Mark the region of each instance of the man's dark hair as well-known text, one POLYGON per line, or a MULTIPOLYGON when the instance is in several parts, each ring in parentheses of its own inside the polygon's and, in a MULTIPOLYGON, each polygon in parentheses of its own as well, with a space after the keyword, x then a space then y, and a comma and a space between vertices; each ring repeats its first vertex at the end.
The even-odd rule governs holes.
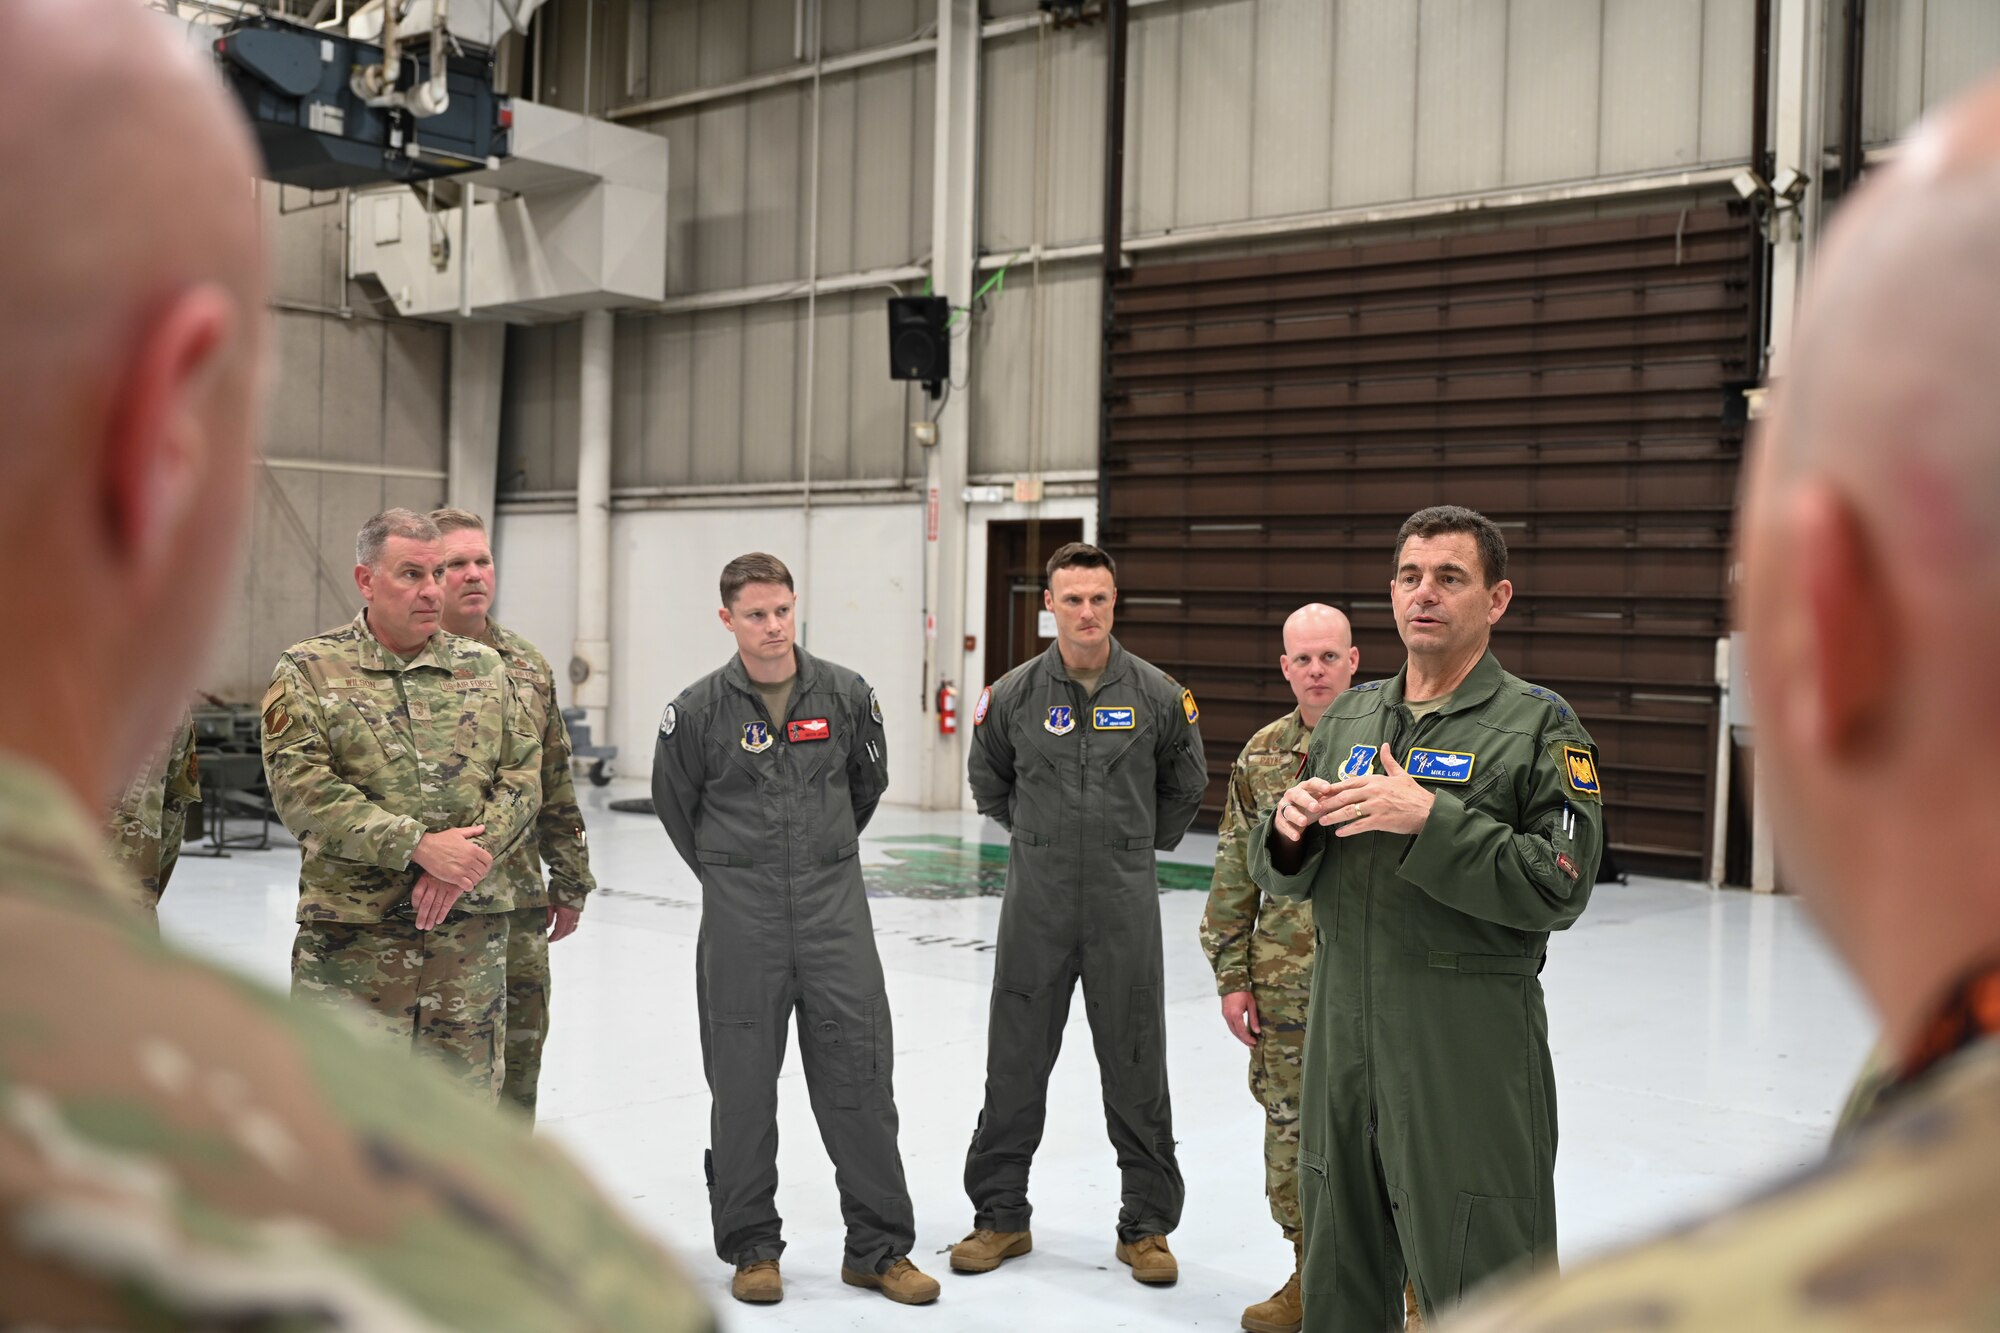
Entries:
POLYGON ((1400 568, 1404 547, 1411 537, 1430 538, 1449 534, 1470 533, 1475 539, 1485 584, 1490 588, 1506 576, 1508 557, 1506 543, 1497 525, 1481 513, 1461 506, 1439 505, 1419 510, 1404 521, 1398 533, 1395 555, 1396 568, 1400 568))
POLYGON ((732 607, 736 597, 746 585, 753 583, 781 584, 789 590, 795 591, 792 575, 787 567, 777 557, 761 552, 752 552, 733 559, 723 569, 720 580, 720 592, 724 608, 732 607))
POLYGON ((1098 547, 1082 542, 1072 542, 1061 546, 1050 556, 1045 569, 1045 582, 1052 583, 1053 574, 1061 568, 1100 568, 1106 570, 1116 583, 1116 567, 1113 558, 1098 547))

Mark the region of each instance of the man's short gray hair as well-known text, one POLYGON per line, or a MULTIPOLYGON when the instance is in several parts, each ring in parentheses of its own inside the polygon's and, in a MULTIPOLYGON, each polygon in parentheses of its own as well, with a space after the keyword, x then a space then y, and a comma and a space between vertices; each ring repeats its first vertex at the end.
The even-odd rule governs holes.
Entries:
POLYGON ((442 535, 437 524, 429 517, 406 508, 391 508, 375 515, 365 522, 357 536, 355 550, 356 564, 372 568, 379 565, 387 540, 393 536, 417 541, 434 542, 440 540, 442 535))

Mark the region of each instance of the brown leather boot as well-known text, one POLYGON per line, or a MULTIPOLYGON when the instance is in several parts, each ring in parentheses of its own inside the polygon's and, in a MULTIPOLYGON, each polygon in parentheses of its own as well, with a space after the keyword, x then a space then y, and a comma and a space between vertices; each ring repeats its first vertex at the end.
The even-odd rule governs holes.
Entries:
POLYGON ((1119 1241, 1115 1249, 1116 1259, 1132 1267, 1134 1280, 1148 1284, 1172 1284, 1178 1280, 1178 1266, 1163 1235, 1150 1235, 1129 1244, 1119 1241))
POLYGON ((994 1270, 1005 1260, 1027 1254, 1032 1250, 1032 1235, 1030 1231, 1002 1232, 982 1228, 976 1230, 952 1247, 949 1262, 952 1270, 964 1273, 980 1273, 994 1270))
POLYGON ((778 1260, 761 1260, 739 1265, 732 1280, 731 1291, 735 1299, 749 1303, 777 1303, 783 1299, 783 1287, 778 1260))
POLYGON ((940 1293, 940 1283, 919 1271, 906 1257, 896 1260, 880 1275, 858 1272, 843 1265, 841 1272, 842 1281, 847 1285, 879 1291, 891 1301, 908 1305, 924 1305, 936 1300, 940 1293))
POLYGON ((1425 1326, 1418 1299, 1414 1291, 1413 1282, 1406 1282, 1405 1303, 1406 1318, 1405 1329, 1410 1330, 1421 1330, 1425 1326))
POLYGON ((1299 1274, 1296 1269, 1285 1285, 1269 1299, 1251 1306, 1244 1311, 1241 1320, 1242 1328, 1250 1333, 1299 1333, 1303 1318, 1299 1274))

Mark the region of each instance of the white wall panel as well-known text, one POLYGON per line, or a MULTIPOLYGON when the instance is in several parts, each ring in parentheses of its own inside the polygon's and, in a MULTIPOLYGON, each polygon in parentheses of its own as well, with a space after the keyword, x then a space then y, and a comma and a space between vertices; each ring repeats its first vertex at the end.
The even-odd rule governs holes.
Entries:
POLYGON ((1256 0, 1235 0, 1229 3, 1204 4, 1183 10, 1180 32, 1179 162, 1177 170, 1176 225, 1191 226, 1237 219, 1250 214, 1252 92, 1257 10, 1256 0))
POLYGON ((1415 187, 1418 7, 1410 4, 1372 4, 1346 0, 1339 6, 1335 49, 1333 133, 1333 200, 1335 207, 1412 197, 1415 187))
POLYGON ((1704 0, 1698 156, 1703 163, 1748 159, 1752 143, 1753 78, 1755 51, 1755 0, 1704 0))
MULTIPOLYGON (((879 692, 890 746, 891 800, 907 799, 915 789, 921 656, 910 649, 921 642, 921 507, 908 504, 828 507, 814 511, 810 556, 806 551, 804 514, 795 509, 696 510, 617 513, 612 520, 613 572, 611 737, 622 750, 616 766, 634 776, 649 772, 660 712, 682 689, 726 662, 735 644, 716 619, 716 579, 726 561, 751 549, 767 550, 789 563, 800 588, 807 649, 861 672, 879 692)), ((574 634, 576 519, 568 514, 506 514, 494 529, 502 590, 496 613, 558 663, 566 660, 574 634)))
POLYGON ((1097 466, 1100 282, 1099 270, 1092 265, 1050 265, 1042 269, 1044 346, 1036 349, 1034 280, 1027 265, 1014 270, 1001 297, 991 302, 972 333, 977 370, 974 380, 970 469, 973 474, 1085 470, 1097 466), (1033 433, 1037 379, 1041 386, 1039 445, 1033 433))
POLYGON ((1418 102, 1415 188, 1419 197, 1493 188, 1503 180, 1508 30, 1507 7, 1488 0, 1425 0, 1420 8, 1417 70, 1418 102))
POLYGON ((1990 0, 1928 0, 1926 7, 1926 55, 1924 75, 1924 106, 1926 110, 1943 104, 1993 72, 2000 61, 2000 5, 1990 0))
POLYGON ((1504 179, 1507 184, 1586 178, 1596 170, 1603 16, 1600 5, 1569 0, 1512 0, 1508 7, 1504 179))
POLYGON ((1126 228, 1134 233, 1157 233, 1175 226, 1178 189, 1178 154, 1181 16, 1173 5, 1146 10, 1129 28, 1126 170, 1126 228))
POLYGON ((1263 0, 1257 16, 1250 151, 1252 216, 1266 217, 1327 209, 1331 201, 1334 9, 1326 0, 1263 0))
POLYGON ((1613 174, 1696 164, 1700 154, 1700 82, 1702 71, 1702 0, 1605 0, 1603 86, 1600 108, 1599 172, 1613 174))

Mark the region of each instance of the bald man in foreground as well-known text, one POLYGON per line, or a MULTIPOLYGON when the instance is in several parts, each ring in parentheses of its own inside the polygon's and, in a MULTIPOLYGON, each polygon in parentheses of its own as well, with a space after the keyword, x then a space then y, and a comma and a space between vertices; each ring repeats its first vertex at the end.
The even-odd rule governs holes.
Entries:
POLYGON ((1274 1295, 1245 1309, 1241 1322, 1247 1333, 1296 1333, 1302 1322, 1298 1267, 1301 1233, 1297 1169, 1304 1038, 1315 937, 1310 901, 1265 896, 1249 875, 1246 838, 1301 772, 1313 728, 1330 703, 1349 686, 1360 659, 1346 615, 1316 602, 1299 608, 1285 620, 1280 668, 1298 706, 1253 734, 1231 767, 1218 839, 1211 892, 1200 928, 1201 943, 1215 973, 1225 1026, 1250 1052, 1249 1086, 1264 1112, 1265 1187, 1272 1215, 1295 1253, 1294 1273, 1274 1295))
POLYGON ((263 265, 248 139, 212 75, 176 51, 164 21, 132 0, 7 0, 0 4, 0 396, 0 618, 34 648, 0 655, 0 1089, 0 1326, 43 1329, 529 1330, 709 1328, 708 1314, 656 1247, 625 1224, 566 1161, 428 1071, 360 1044, 345 1027, 164 945, 105 855, 101 811, 144 761, 185 701, 235 573, 266 363, 263 265))
POLYGON ((1893 166, 1871 179, 1834 220, 1742 505, 1742 622, 1747 632, 1762 763, 1787 869, 1878 1011, 1896 1072, 1890 1089, 1822 1167, 1705 1225, 1497 1304, 1455 1328, 1509 1330, 1993 1329, 2000 1303, 2000 963, 2000 773, 2000 696, 1990 682, 2000 654, 2000 378, 2000 80, 1937 113, 1893 166))

